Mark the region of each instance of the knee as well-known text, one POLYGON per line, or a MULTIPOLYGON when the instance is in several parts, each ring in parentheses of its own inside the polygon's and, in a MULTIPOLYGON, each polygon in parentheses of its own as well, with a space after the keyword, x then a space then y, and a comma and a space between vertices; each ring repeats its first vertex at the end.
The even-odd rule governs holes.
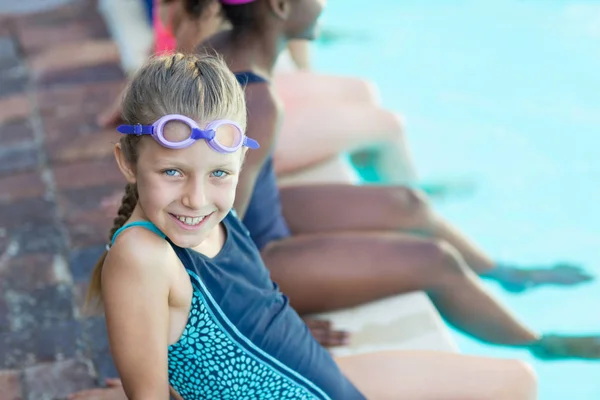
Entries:
POLYGON ((429 234, 433 221, 433 212, 426 196, 422 191, 404 186, 398 186, 385 189, 389 191, 389 215, 393 216, 398 219, 397 223, 401 230, 410 231, 416 231, 423 234, 429 234))
POLYGON ((518 360, 506 360, 506 365, 503 370, 506 375, 504 379, 506 382, 506 392, 497 398, 508 398, 518 400, 532 400, 537 399, 537 376, 532 366, 525 362, 518 360))
POLYGON ((383 116, 386 120, 389 125, 391 130, 400 134, 404 136, 405 130, 405 122, 403 117, 399 114, 388 110, 382 109, 383 116))
POLYGON ((429 266, 433 269, 432 274, 437 277, 437 281, 442 284, 453 283, 458 279, 465 279, 470 272, 469 269, 458 250, 448 242, 441 240, 431 240, 427 242, 428 249, 427 250, 430 255, 429 266))
POLYGON ((373 137, 377 138, 380 146, 390 145, 390 143, 394 144, 396 147, 399 142, 404 147, 406 147, 405 124, 402 116, 394 112, 382 108, 378 106, 373 106, 370 108, 364 108, 362 109, 369 113, 371 120, 376 121, 373 125, 373 131, 369 134, 373 137))
POLYGON ((368 80, 356 77, 343 77, 346 81, 345 84, 346 88, 350 88, 352 93, 356 98, 353 100, 361 102, 366 102, 378 106, 380 103, 380 95, 377 86, 372 82, 368 80))
MULTIPOLYGON (((412 255, 417 254, 418 261, 415 263, 411 278, 420 290, 424 290, 431 294, 445 292, 448 290, 454 290, 471 278, 472 273, 462 259, 458 251, 451 245, 444 241, 430 240, 421 240, 413 243, 411 259, 415 260, 412 255)), ((407 256, 405 242, 403 244, 398 246, 399 250, 396 258, 400 260, 407 256)), ((402 275, 403 280, 406 275, 402 275)))

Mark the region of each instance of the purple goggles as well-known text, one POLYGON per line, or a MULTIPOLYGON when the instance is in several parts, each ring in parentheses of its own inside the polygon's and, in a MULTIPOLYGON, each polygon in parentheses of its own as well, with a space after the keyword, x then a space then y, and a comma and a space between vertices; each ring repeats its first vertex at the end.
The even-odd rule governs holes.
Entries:
POLYGON ((259 144, 245 135, 241 127, 236 122, 228 120, 216 120, 209 123, 204 130, 200 128, 196 122, 190 118, 177 114, 170 114, 161 118, 151 125, 121 125, 117 127, 117 131, 123 134, 146 135, 150 135, 160 144, 165 147, 172 149, 182 149, 190 146, 198 140, 206 140, 208 145, 214 150, 220 153, 232 153, 244 146, 253 149, 259 148, 259 144), (171 135, 166 132, 167 124, 172 122, 182 123, 189 128, 189 134, 182 133, 181 128, 175 135, 171 135))

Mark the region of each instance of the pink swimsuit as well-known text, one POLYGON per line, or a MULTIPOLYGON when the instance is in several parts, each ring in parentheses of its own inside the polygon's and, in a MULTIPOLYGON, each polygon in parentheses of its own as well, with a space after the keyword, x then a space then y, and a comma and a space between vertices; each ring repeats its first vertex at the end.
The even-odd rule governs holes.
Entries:
MULTIPOLYGON (((162 21, 159 10, 160 4, 160 0, 154 0, 153 23, 155 43, 154 46, 154 53, 157 55, 174 52, 177 48, 176 39, 171 30, 171 26, 165 26, 162 21)), ((169 17, 171 17, 172 13, 170 8, 169 17)), ((172 8, 173 5, 168 5, 172 8)))

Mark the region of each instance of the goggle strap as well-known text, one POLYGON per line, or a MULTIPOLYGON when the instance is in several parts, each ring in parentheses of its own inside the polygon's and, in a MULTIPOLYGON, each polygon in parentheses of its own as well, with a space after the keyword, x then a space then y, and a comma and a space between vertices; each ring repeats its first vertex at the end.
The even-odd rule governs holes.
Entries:
POLYGON ((243 145, 246 147, 253 149, 256 149, 260 147, 258 143, 258 142, 253 139, 249 138, 249 137, 244 135, 243 145))
POLYGON ((136 124, 134 125, 122 125, 118 126, 116 130, 122 134, 127 134, 142 135, 147 134, 151 135, 153 132, 153 126, 151 125, 146 125, 136 124))

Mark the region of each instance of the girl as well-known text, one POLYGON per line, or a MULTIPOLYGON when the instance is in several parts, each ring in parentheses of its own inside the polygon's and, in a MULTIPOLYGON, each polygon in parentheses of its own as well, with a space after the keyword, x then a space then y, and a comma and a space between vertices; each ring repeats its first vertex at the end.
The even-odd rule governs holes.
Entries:
MULTIPOLYGON (((596 337, 570 337, 538 334, 520 322, 481 286, 475 273, 495 279, 511 290, 521 290, 540 283, 571 284, 589 280, 589 276, 575 268, 564 266, 555 270, 541 268, 529 270, 495 264, 486 254, 433 211, 419 193, 403 187, 320 185, 277 188, 272 156, 282 119, 280 102, 270 83, 278 54, 291 39, 311 40, 316 36, 317 22, 324 0, 222 0, 222 8, 233 29, 213 35, 200 52, 219 52, 245 88, 249 118, 247 135, 261 142, 261 148, 250 153, 240 177, 235 205, 272 275, 299 313, 315 313, 353 306, 394 294, 418 290, 426 291, 444 317, 459 329, 486 342, 523 347, 539 357, 566 358, 600 358, 600 340, 596 337), (421 232, 425 237, 412 235, 408 233, 421 232)), ((327 125, 327 113, 321 120, 312 121, 314 125, 327 125)), ((311 145, 316 149, 322 145, 318 139, 311 145)), ((197 4, 199 0, 185 0, 197 4)))
POLYGON ((448 354, 397 352, 333 359, 316 341, 273 282, 245 228, 231 209, 236 195, 236 186, 247 147, 256 152, 259 144, 245 135, 244 93, 224 64, 211 56, 197 57, 178 54, 153 59, 136 74, 123 99, 124 124, 117 129, 124 135, 115 147, 115 158, 128 183, 111 235, 111 247, 96 266, 90 288, 90 300, 102 296, 111 350, 128 399, 165 399, 170 395, 184 399, 397 399, 535 399, 536 387, 530 369, 517 361, 485 359, 448 354))

